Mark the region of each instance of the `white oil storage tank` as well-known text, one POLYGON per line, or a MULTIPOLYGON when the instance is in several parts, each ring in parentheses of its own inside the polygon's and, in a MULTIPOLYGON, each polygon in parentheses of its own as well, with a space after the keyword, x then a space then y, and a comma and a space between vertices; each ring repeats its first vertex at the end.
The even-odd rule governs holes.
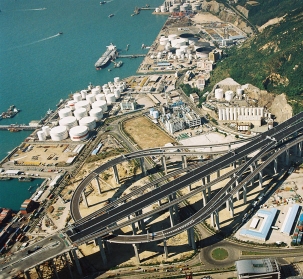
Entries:
POLYGON ((223 89, 219 88, 215 89, 215 99, 220 100, 224 99, 223 98, 224 92, 223 94, 223 89))
POLYGON ((159 7, 161 8, 160 9, 161 13, 164 13, 166 10, 164 5, 163 5, 159 7))
POLYGON ((243 89, 239 88, 236 90, 236 93, 239 99, 243 99, 242 98, 244 91, 243 89))
POLYGON ((48 126, 44 126, 43 125, 42 130, 46 136, 50 136, 50 127, 48 126))
POLYGON ((86 139, 89 135, 89 131, 87 126, 76 126, 72 128, 71 128, 69 132, 70 137, 72 141, 81 141, 86 139))
POLYGON ((114 79, 114 83, 119 83, 120 81, 120 77, 115 77, 114 79))
POLYGON ((171 41, 177 38, 177 35, 175 34, 172 34, 168 35, 169 42, 170 41, 171 41))
POLYGON ((155 110, 153 112, 153 117, 154 119, 158 119, 159 117, 159 111, 155 110))
POLYGON ((91 105, 96 99, 96 96, 92 94, 87 94, 86 99, 91 105))
POLYGON ((81 101, 82 99, 82 97, 80 93, 77 93, 73 94, 73 100, 77 102, 81 101))
POLYGON ((106 88, 105 90, 104 88, 104 93, 105 95, 110 94, 111 90, 110 92, 110 88, 106 88))
POLYGON ((65 117, 59 120, 59 125, 61 126, 65 126, 67 129, 68 132, 72 127, 77 126, 77 121, 76 117, 72 116, 67 116, 69 117, 65 117))
POLYGON ((68 101, 65 107, 68 108, 70 108, 72 110, 76 109, 75 108, 76 101, 72 100, 68 101))
POLYGON ((89 131, 92 131, 96 126, 96 121, 94 117, 89 116, 82 118, 79 122, 80 126, 84 126, 88 127, 89 131))
POLYGON ((95 118, 95 121, 99 121, 103 118, 103 114, 102 109, 98 107, 99 108, 94 108, 89 111, 89 114, 90 116, 95 118))
POLYGON ((38 140, 41 141, 45 141, 46 140, 46 136, 44 132, 43 131, 39 131, 37 132, 38 140))
POLYGON ((115 102, 116 102, 116 98, 114 94, 107 94, 106 97, 106 101, 108 105, 110 105, 115 102))
POLYGON ((94 96, 101 93, 101 88, 100 87, 96 87, 91 90, 91 94, 95 95, 94 96))
POLYGON ((229 90, 225 92, 225 100, 229 102, 233 99, 234 94, 233 91, 229 90))
POLYGON ((71 108, 65 107, 67 108, 60 109, 58 112, 59 118, 61 119, 65 117, 72 116, 72 112, 71 108))
POLYGON ((106 95, 102 93, 97 95, 96 96, 96 101, 106 100, 105 96, 106 95))
POLYGON ((68 133, 66 127, 64 126, 57 126, 53 128, 52 128, 50 132, 51 139, 54 141, 61 141, 67 138, 68 137, 68 133))
POLYGON ((75 104, 75 108, 77 109, 82 107, 86 109, 88 112, 90 109, 90 102, 87 100, 83 100, 81 101, 80 101, 75 104))
POLYGON ((106 101, 102 100, 101 101, 97 101, 92 104, 92 108, 101 108, 103 112, 106 112, 107 110, 107 105, 106 101))
POLYGON ((86 109, 81 107, 81 108, 76 109, 73 113, 77 120, 79 120, 84 117, 87 116, 87 112, 86 109))
POLYGON ((87 91, 88 90, 81 90, 81 96, 84 101, 86 99, 87 91))
POLYGON ((116 100, 120 98, 121 91, 120 90, 115 88, 114 91, 114 95, 116 99, 116 100))

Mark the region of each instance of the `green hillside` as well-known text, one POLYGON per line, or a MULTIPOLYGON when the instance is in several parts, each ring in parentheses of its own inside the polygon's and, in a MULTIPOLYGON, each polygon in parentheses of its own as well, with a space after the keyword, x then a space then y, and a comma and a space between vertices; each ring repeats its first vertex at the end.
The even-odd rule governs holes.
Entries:
MULTIPOLYGON (((211 83, 207 88, 209 91, 215 83, 226 77, 231 77, 238 82, 242 84, 250 83, 260 88, 277 94, 286 93, 289 99, 292 99, 302 103, 303 97, 303 7, 291 12, 278 24, 267 27, 263 32, 248 40, 240 47, 234 47, 227 51, 227 57, 221 62, 219 62, 211 77, 211 83)), ((298 111, 298 105, 294 105, 294 109, 298 111)))

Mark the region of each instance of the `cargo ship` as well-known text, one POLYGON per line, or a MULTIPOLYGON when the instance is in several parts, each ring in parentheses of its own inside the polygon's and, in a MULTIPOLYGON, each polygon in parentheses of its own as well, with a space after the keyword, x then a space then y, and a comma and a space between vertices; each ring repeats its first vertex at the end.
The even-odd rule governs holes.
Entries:
POLYGON ((99 70, 106 66, 110 61, 115 59, 116 58, 118 54, 116 46, 111 43, 108 47, 107 45, 107 50, 105 52, 98 60, 95 64, 96 71, 97 70, 99 70))
POLYGON ((0 119, 4 118, 2 119, 7 118, 13 118, 20 110, 15 107, 15 105, 11 105, 8 109, 7 111, 1 113, 0 118, 0 119))

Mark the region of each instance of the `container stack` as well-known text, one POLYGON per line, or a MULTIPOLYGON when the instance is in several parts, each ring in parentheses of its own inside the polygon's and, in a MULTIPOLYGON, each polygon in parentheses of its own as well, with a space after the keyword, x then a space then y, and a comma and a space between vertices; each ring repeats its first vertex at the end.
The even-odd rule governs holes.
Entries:
POLYGON ((34 204, 33 200, 29 199, 26 199, 21 205, 20 210, 21 214, 25 215, 26 214, 32 212, 34 208, 34 204))
POLYGON ((12 210, 10 209, 3 209, 0 214, 0 224, 2 224, 8 220, 12 215, 12 210))

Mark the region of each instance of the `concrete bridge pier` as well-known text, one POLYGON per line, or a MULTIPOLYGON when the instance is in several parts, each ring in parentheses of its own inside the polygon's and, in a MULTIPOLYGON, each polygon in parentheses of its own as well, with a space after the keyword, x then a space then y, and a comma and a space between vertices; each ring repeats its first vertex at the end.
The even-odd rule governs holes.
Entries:
MULTIPOLYGON (((174 207, 174 214, 175 218, 179 219, 177 218, 179 218, 178 205, 179 204, 176 204, 172 207, 174 207)), ((172 196, 173 199, 176 199, 176 193, 173 193, 172 196)))
POLYGON ((57 279, 60 279, 58 273, 56 269, 56 266, 54 262, 54 258, 53 258, 49 261, 51 262, 51 266, 54 272, 57 279))
POLYGON ((202 180, 202 186, 205 186, 206 184, 205 177, 203 177, 202 180))
POLYGON ((275 158, 273 162, 274 162, 274 174, 276 175, 278 172, 278 158, 275 158))
POLYGON ((70 256, 74 261, 79 275, 82 276, 83 276, 83 274, 79 259, 78 260, 77 254, 76 252, 77 248, 75 249, 73 249, 69 252, 71 253, 70 256))
POLYGON ((290 155, 290 151, 288 148, 285 152, 285 163, 288 167, 289 163, 290 155))
POLYGON ((220 176, 220 169, 218 169, 217 172, 217 178, 221 177, 220 176))
MULTIPOLYGON (((209 199, 211 199, 211 187, 209 187, 207 188, 208 194, 209 199)), ((209 182, 210 184, 210 175, 207 175, 206 180, 207 185, 209 182)))
POLYGON ((29 270, 25 270, 24 273, 24 275, 25 279, 31 279, 30 276, 29 270))
MULTIPOLYGON (((133 230, 133 235, 136 235, 137 230, 136 229, 134 221, 132 224, 131 222, 132 232, 133 230)), ((130 214, 128 217, 129 221, 131 218, 130 214)))
POLYGON ((71 278, 73 279, 74 278, 72 272, 71 268, 70 263, 69 261, 66 253, 64 253, 63 256, 67 265, 69 271, 70 277, 71 278))
POLYGON ((234 211, 233 202, 233 198, 232 197, 228 199, 228 204, 229 210, 231 217, 234 217, 234 211))
POLYGON ((187 168, 187 156, 186 155, 182 155, 182 165, 183 169, 187 168))
POLYGON ((242 189, 243 191, 243 203, 246 204, 247 202, 247 187, 245 184, 242 189))
MULTIPOLYGON (((141 228, 142 233, 145 233, 145 224, 143 219, 142 219, 138 221, 138 226, 140 230, 141 228)), ((136 216, 142 215, 142 210, 141 210, 137 212, 136 211, 136 216)))
POLYGON ((101 187, 100 182, 98 178, 99 178, 99 174, 97 177, 96 175, 96 180, 95 178, 98 190, 98 193, 101 194, 101 187))
POLYGON ((207 203, 207 196, 206 189, 204 189, 202 191, 202 195, 203 205, 204 207, 207 203))
POLYGON ((144 158, 142 157, 140 158, 140 162, 141 170, 143 175, 146 176, 147 173, 146 168, 144 162, 144 158))
POLYGON ((167 242, 165 238, 163 241, 164 255, 166 260, 167 258, 168 260, 168 251, 167 242))
POLYGON ((119 176, 117 168, 116 164, 115 166, 114 164, 113 169, 115 181, 117 184, 120 184, 119 176))
POLYGON ((174 219, 173 211, 173 207, 171 207, 173 206, 169 207, 169 211, 170 219, 171 227, 173 227, 175 222, 174 219))
POLYGON ((192 189, 191 184, 189 184, 188 187, 188 188, 189 193, 192 189))
POLYGON ((220 228, 219 219, 219 215, 217 210, 216 210, 212 213, 211 214, 211 224, 213 228, 217 227, 218 231, 220 228))
POLYGON ((36 265, 35 268, 37 274, 39 279, 43 279, 43 274, 40 268, 40 265, 36 265))
POLYGON ((105 251, 105 248, 103 246, 103 242, 104 242, 101 238, 97 238, 97 242, 99 247, 102 260, 105 266, 107 266, 107 259, 105 251))
POLYGON ((165 155, 162 155, 161 160, 162 166, 164 170, 165 175, 167 175, 167 170, 166 159, 165 155))
POLYGON ((190 228, 187 230, 188 238, 188 243, 190 247, 192 247, 193 250, 196 250, 196 246, 194 234, 194 228, 192 228, 194 227, 190 228))
POLYGON ((87 199, 85 193, 85 188, 82 193, 81 193, 83 201, 87 208, 89 207, 87 199))
POLYGON ((298 142, 297 149, 297 156, 302 157, 302 142, 300 142, 299 144, 298 142))
POLYGON ((263 170, 260 170, 259 175, 259 188, 262 189, 263 179, 263 170))
POLYGON ((138 249, 138 245, 136 244, 132 244, 134 249, 136 259, 138 264, 140 264, 140 259, 138 249))

